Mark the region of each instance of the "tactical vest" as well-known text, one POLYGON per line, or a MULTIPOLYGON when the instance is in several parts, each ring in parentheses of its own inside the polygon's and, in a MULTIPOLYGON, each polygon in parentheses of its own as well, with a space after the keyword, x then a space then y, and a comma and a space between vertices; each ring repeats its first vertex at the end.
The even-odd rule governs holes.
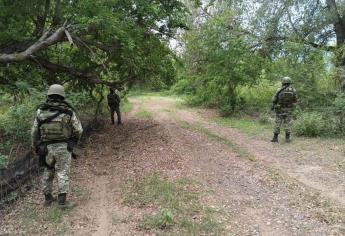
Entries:
POLYGON ((295 92, 293 88, 288 87, 280 91, 280 92, 278 96, 278 104, 284 107, 292 107, 293 105, 296 101, 296 96, 295 92))
POLYGON ((37 119, 39 128, 40 140, 43 142, 65 141, 71 138, 72 132, 71 119, 73 115, 73 110, 69 107, 64 104, 54 103, 46 103, 41 106, 39 114, 37 115, 37 119))
POLYGON ((119 102, 120 103, 118 95, 114 94, 108 94, 107 98, 108 102, 108 104, 110 107, 115 106, 115 107, 119 106, 119 102))

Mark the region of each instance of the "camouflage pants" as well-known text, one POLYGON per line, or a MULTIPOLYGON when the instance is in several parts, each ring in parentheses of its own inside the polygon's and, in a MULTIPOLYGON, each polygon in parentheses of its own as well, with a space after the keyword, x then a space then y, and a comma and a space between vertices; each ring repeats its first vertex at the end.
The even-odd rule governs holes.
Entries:
POLYGON ((292 111, 286 111, 284 112, 276 112, 275 124, 274 133, 275 133, 279 134, 280 132, 281 127, 283 124, 286 133, 291 133, 292 121, 292 111))
POLYGON ((58 143, 56 144, 47 145, 48 153, 46 157, 46 162, 49 166, 56 167, 51 169, 45 167, 42 180, 43 190, 44 194, 48 194, 52 193, 53 181, 56 172, 58 183, 58 189, 59 193, 68 193, 69 189, 69 179, 71 159, 71 153, 67 149, 67 143, 58 143))

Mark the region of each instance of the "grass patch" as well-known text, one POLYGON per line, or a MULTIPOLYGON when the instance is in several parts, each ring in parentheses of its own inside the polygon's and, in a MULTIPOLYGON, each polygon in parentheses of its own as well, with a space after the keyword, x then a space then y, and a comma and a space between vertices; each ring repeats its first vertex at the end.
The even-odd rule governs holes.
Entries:
POLYGON ((47 210, 45 220, 51 223, 57 224, 62 222, 63 218, 63 216, 70 210, 63 210, 59 208, 56 207, 52 207, 47 210))
POLYGON ((255 159, 252 154, 249 153, 246 149, 242 148, 236 144, 225 138, 220 136, 206 128, 199 126, 195 126, 195 129, 200 132, 201 132, 209 137, 212 140, 216 140, 214 141, 220 142, 231 148, 234 152, 238 154, 240 157, 248 159, 251 161, 255 161, 255 159))
POLYGON ((152 216, 150 215, 145 215, 143 221, 140 225, 140 228, 145 230, 156 229, 154 228, 162 229, 166 229, 173 226, 175 224, 174 215, 172 211, 168 209, 160 209, 159 213, 156 214, 152 216))
POLYGON ((70 229, 70 227, 67 223, 63 221, 64 216, 70 212, 70 210, 64 210, 54 206, 41 210, 31 205, 29 205, 23 209, 19 222, 22 226, 23 231, 24 235, 35 235, 42 234, 41 229, 42 231, 42 226, 48 227, 56 231, 58 235, 64 235, 68 233, 70 229))
POLYGON ((148 119, 152 118, 152 113, 148 111, 143 108, 140 108, 140 109, 136 114, 137 117, 141 118, 148 119))
POLYGON ((171 95, 170 91, 166 90, 158 91, 140 90, 131 90, 128 94, 128 96, 133 97, 162 97, 169 96, 171 95))
POLYGON ((8 157, 9 156, 5 155, 0 154, 0 169, 6 168, 7 166, 8 161, 8 157))
POLYGON ((250 135, 254 135, 265 136, 272 133, 273 129, 273 124, 272 124, 268 122, 262 122, 261 120, 257 120, 245 118, 217 118, 215 121, 217 124, 228 127, 236 128, 250 135))
POLYGON ((166 208, 178 210, 182 210, 187 206, 183 203, 194 203, 197 199, 197 194, 186 190, 185 187, 188 186, 185 182, 178 181, 175 183, 169 181, 165 179, 158 173, 154 173, 144 178, 142 181, 141 181, 133 185, 128 193, 125 198, 125 202, 129 204, 134 204, 138 205, 143 206, 150 204, 154 202, 160 205, 165 205, 166 208))
POLYGON ((147 176, 141 181, 133 183, 127 190, 125 194, 125 203, 129 205, 136 205, 140 207, 150 206, 158 209, 157 213, 145 215, 139 227, 144 230, 163 231, 168 231, 172 233, 194 235, 203 235, 207 233, 215 234, 223 230, 222 224, 215 218, 215 212, 206 211, 199 201, 199 194, 193 186, 193 182, 184 178, 173 182, 163 177, 158 173, 154 173, 147 176))
POLYGON ((179 125, 183 128, 186 129, 192 129, 192 125, 188 122, 183 120, 178 120, 179 125))
POLYGON ((236 144, 225 138, 220 136, 208 129, 203 127, 200 125, 194 125, 180 119, 179 123, 182 128, 187 129, 188 129, 202 133, 207 136, 210 140, 213 140, 221 143, 224 144, 229 147, 242 158, 245 158, 251 161, 255 161, 256 160, 253 156, 253 155, 249 153, 246 149, 242 148, 236 144))
POLYGON ((121 108, 121 112, 125 114, 126 114, 130 113, 133 109, 133 107, 134 107, 132 103, 131 103, 127 100, 126 100, 122 103, 121 108))

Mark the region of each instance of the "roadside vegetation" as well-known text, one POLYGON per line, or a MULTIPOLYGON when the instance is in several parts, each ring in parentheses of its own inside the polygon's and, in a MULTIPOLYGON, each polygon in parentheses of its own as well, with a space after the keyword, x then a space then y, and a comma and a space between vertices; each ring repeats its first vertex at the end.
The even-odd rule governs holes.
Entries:
MULTIPOLYGON (((343 56, 344 46, 339 30, 332 31, 332 25, 336 25, 336 14, 342 15, 343 3, 331 1, 325 3, 305 1, 295 2, 283 1, 261 1, 257 9, 252 10, 252 2, 248 1, 227 2, 223 1, 212 1, 212 3, 199 6, 189 4, 191 15, 188 21, 190 30, 181 35, 180 40, 186 45, 181 58, 183 62, 179 69, 177 82, 172 89, 175 94, 187 95, 186 102, 190 105, 203 106, 217 108, 224 116, 241 117, 262 121, 269 114, 272 96, 280 85, 281 77, 290 76, 299 96, 299 102, 294 116, 297 121, 294 128, 296 135, 312 137, 320 136, 331 137, 344 136, 344 121, 345 99, 343 92, 344 84, 343 56), (276 9, 271 12, 267 9, 276 9)), ((251 124, 243 121, 239 125, 243 127, 251 124)))
POLYGON ((158 173, 153 173, 146 176, 142 180, 131 184, 125 193, 125 203, 129 205, 134 206, 149 208, 151 213, 145 215, 140 225, 141 230, 150 230, 160 234, 164 232, 168 233, 196 235, 202 235, 206 234, 219 235, 223 230, 223 226, 217 217, 221 211, 220 209, 205 208, 200 202, 200 192, 198 192, 193 181, 186 179, 169 180, 158 173))

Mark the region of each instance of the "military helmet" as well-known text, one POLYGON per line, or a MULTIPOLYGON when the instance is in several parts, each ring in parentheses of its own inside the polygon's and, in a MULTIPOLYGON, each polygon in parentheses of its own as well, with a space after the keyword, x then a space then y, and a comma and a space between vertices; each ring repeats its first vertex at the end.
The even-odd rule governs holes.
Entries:
POLYGON ((63 86, 58 84, 54 84, 49 87, 47 95, 49 96, 50 95, 59 95, 63 97, 65 97, 65 91, 63 86))
POLYGON ((283 77, 282 82, 283 86, 285 84, 291 84, 292 82, 291 78, 289 77, 283 77))

